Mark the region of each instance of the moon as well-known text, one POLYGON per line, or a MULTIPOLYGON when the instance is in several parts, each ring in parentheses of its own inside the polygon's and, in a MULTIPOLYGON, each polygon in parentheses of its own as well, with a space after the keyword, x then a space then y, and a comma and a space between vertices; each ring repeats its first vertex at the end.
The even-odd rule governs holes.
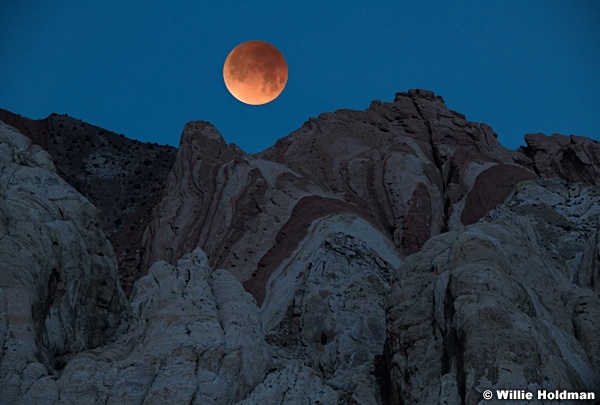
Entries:
POLYGON ((288 69, 286 61, 280 51, 269 43, 257 40, 251 40, 235 47, 226 58, 223 69, 223 77, 227 88, 232 95, 241 102, 251 105, 261 105, 272 101, 280 95, 286 85, 288 77, 288 69))

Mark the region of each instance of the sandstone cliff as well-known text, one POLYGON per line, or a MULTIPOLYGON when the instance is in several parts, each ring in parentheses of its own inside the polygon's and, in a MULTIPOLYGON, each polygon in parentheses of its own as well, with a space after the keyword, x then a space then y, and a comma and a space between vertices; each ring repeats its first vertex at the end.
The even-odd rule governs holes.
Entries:
MULTIPOLYGON (((319 115, 265 151, 252 156, 229 143, 206 121, 187 123, 168 178, 129 243, 139 247, 135 270, 121 271, 121 282, 135 283, 127 303, 117 280, 114 256, 100 226, 110 235, 120 232, 99 221, 94 207, 53 173, 53 163, 45 152, 9 127, 2 127, 0 191, 2 195, 2 273, 4 350, 0 365, 4 397, 22 403, 367 404, 426 403, 479 403, 483 390, 507 388, 592 391, 600 387, 600 226, 599 149, 596 141, 578 137, 526 135, 527 146, 515 151, 504 150, 490 126, 470 121, 446 106, 441 98, 425 90, 412 90, 387 103, 374 101, 366 111, 341 110, 319 115), (55 218, 69 222, 71 231, 43 236, 55 218), (55 181, 60 192, 49 191, 47 178, 55 181), (37 198, 21 198, 24 189, 37 198)), ((124 216, 124 222, 141 221, 137 207, 124 216)), ((23 131, 45 131, 26 121, 23 131)), ((106 211, 111 204, 88 197, 106 211)))

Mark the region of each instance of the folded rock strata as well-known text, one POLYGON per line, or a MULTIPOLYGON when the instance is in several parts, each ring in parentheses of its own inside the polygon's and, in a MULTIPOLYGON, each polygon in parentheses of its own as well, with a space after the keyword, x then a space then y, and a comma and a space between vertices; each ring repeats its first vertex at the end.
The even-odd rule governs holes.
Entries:
MULTIPOLYGON (((54 161, 41 149, 7 126, 0 127, 0 246, 1 318, 0 397, 19 403, 88 403, 297 404, 480 403, 482 390, 508 388, 591 391, 600 386, 600 258, 598 164, 600 157, 597 142, 579 137, 527 135, 527 146, 510 153, 497 142, 497 135, 488 125, 471 122, 445 106, 442 98, 424 90, 410 90, 389 103, 374 101, 366 111, 341 110, 319 115, 265 151, 252 156, 229 143, 206 121, 187 123, 168 180, 146 211, 135 208, 124 219, 128 226, 139 225, 133 234, 114 228, 106 230, 136 247, 133 267, 122 278, 131 294, 127 303, 117 279, 114 254, 103 233, 97 210, 53 172, 54 161)), ((48 127, 11 117, 41 145, 48 127)), ((112 208, 100 200, 103 211, 112 208)))
POLYGON ((338 212, 354 213, 379 228, 382 234, 391 239, 402 255, 417 251, 431 236, 472 223, 510 196, 514 185, 520 181, 535 178, 534 172, 515 164, 510 154, 498 144, 495 133, 486 125, 469 122, 460 114, 447 109, 442 99, 430 92, 419 90, 398 94, 394 103, 374 103, 366 112, 342 110, 308 121, 303 127, 256 156, 246 154, 234 145, 227 145, 216 129, 206 122, 192 122, 185 127, 174 168, 169 176, 164 194, 143 237, 143 268, 162 258, 170 263, 199 246, 205 251, 211 264, 233 272, 262 305, 264 285, 286 257, 298 244, 313 221, 338 212))

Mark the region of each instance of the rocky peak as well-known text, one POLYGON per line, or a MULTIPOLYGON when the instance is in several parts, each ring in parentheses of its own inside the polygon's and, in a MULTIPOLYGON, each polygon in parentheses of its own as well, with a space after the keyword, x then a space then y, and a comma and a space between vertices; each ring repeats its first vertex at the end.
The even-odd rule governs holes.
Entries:
POLYGON ((176 161, 176 165, 185 163, 190 164, 194 167, 198 164, 205 168, 211 167, 221 161, 227 160, 233 157, 238 152, 233 148, 228 147, 219 131, 211 124, 205 121, 193 121, 186 124, 182 133, 177 157, 176 161))
POLYGON ((48 119, 34 120, 29 119, 0 108, 0 121, 1 121, 17 129, 22 134, 31 139, 33 143, 38 145, 47 150, 48 148, 49 124, 48 119))
POLYGON ((163 188, 123 215, 126 224, 119 228, 97 217, 98 211, 57 173, 70 180, 108 213, 116 207, 83 185, 100 184, 108 190, 130 188, 131 174, 120 159, 148 159, 147 171, 132 174, 150 185, 166 150, 133 143, 64 116, 50 116, 45 124, 9 117, 52 151, 53 157, 21 135, 0 125, 0 342, 5 351, 0 358, 0 397, 16 403, 110 403, 114 402, 273 405, 304 403, 480 403, 483 391, 519 387, 592 391, 600 385, 600 301, 599 172, 600 151, 596 141, 574 136, 526 135, 527 146, 511 153, 501 146, 493 129, 447 108, 442 98, 425 89, 398 93, 393 102, 373 101, 366 111, 340 110, 319 115, 262 153, 253 156, 226 142, 210 122, 188 122, 163 188), (130 254, 131 260, 120 261, 122 283, 133 291, 127 304, 115 275, 115 259, 99 225, 109 231, 115 251, 130 254), (83 163, 93 168, 80 173, 74 169, 83 163), (122 246, 138 246, 131 254, 122 246))
POLYGON ((581 182, 589 184, 598 184, 598 178, 600 174, 600 143, 594 140, 574 135, 568 136, 557 134, 546 136, 540 133, 525 135, 526 146, 520 148, 513 153, 515 161, 534 171, 540 176, 546 178, 559 177, 571 182, 581 182))
POLYGON ((399 248, 406 253, 416 252, 428 238, 438 233, 474 222, 508 196, 512 187, 519 181, 536 177, 533 172, 515 164, 509 152, 498 143, 496 133, 487 125, 467 121, 463 115, 448 109, 442 98, 425 89, 397 93, 393 103, 374 101, 366 111, 339 110, 310 119, 299 129, 256 156, 283 164, 325 189, 357 205, 364 206, 391 234, 399 248), (484 200, 479 198, 481 186, 497 190, 484 200), (468 214, 463 215, 463 210, 468 205, 468 214))
POLYGON ((195 138, 205 138, 209 140, 214 140, 224 145, 225 147, 225 142, 222 136, 214 126, 210 122, 204 121, 198 120, 200 121, 194 121, 187 123, 184 127, 180 144, 195 138))

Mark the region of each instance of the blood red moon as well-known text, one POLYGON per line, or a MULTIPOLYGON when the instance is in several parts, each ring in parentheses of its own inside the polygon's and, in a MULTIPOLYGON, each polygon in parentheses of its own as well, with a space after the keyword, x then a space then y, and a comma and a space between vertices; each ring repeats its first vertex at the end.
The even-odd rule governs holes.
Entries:
POLYGON ((271 44, 262 41, 252 40, 238 45, 230 52, 225 61, 223 69, 223 77, 227 88, 232 95, 241 102, 252 105, 266 104, 279 96, 287 83, 288 75, 288 69, 287 64, 281 52, 271 44))

